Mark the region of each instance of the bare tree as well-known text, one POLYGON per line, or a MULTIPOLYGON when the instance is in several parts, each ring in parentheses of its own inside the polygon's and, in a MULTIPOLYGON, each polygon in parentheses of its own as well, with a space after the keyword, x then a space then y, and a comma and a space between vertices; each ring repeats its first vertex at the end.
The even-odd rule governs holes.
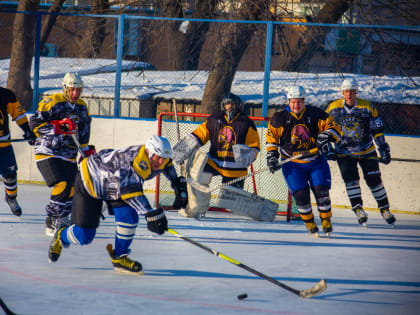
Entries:
MULTIPOLYGON (((41 31, 41 39, 40 48, 42 52, 42 50, 56 21, 57 17, 57 15, 51 14, 52 15, 47 15, 46 21, 43 23, 41 31)), ((49 10, 47 11, 50 13, 56 13, 60 12, 61 9, 65 1, 66 0, 54 0, 54 1, 49 10)))
MULTIPOLYGON (((7 87, 13 91, 14 91, 23 107, 29 110, 32 104, 33 92, 30 81, 30 74, 32 62, 32 58, 34 54, 34 37, 36 18, 34 14, 23 14, 17 13, 14 20, 13 31, 13 39, 11 53, 10 65, 9 69, 7 87)), ((37 12, 39 5, 39 0, 19 0, 18 11, 24 11, 37 12)))

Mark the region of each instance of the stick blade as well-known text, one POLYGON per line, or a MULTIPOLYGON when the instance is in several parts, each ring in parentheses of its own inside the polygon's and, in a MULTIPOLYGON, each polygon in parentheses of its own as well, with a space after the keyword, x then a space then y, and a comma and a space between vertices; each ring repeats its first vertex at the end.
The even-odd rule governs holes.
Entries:
POLYGON ((325 279, 323 279, 313 287, 309 289, 305 290, 299 291, 299 296, 305 298, 310 298, 314 296, 318 295, 324 291, 325 291, 327 287, 327 283, 325 279))

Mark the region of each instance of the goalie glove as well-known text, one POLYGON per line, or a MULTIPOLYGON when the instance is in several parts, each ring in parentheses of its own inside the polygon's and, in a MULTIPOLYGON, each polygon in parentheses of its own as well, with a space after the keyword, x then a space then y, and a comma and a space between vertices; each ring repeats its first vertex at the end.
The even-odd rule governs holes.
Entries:
POLYGON ((167 231, 168 227, 167 223, 167 219, 164 212, 161 208, 156 208, 158 209, 149 212, 145 214, 145 218, 147 223, 147 227, 149 231, 156 233, 160 235, 164 234, 165 231, 167 231))
POLYGON ((57 120, 53 120, 49 122, 54 125, 54 134, 73 134, 77 128, 77 124, 72 120, 68 118, 63 118, 65 119, 57 120))
POLYGON ((330 133, 324 131, 319 134, 317 138, 317 144, 316 144, 319 151, 319 152, 327 158, 327 160, 336 160, 336 155, 335 150, 333 146, 330 142, 331 141, 331 137, 330 133))
POLYGON ((246 168, 253 163, 256 158, 256 153, 255 149, 252 148, 247 145, 241 144, 236 144, 232 146, 232 149, 234 156, 235 161, 238 165, 240 167, 246 168))
POLYGON ((389 147, 388 143, 384 142, 379 145, 378 149, 381 159, 381 161, 385 164, 389 164, 391 161, 390 147, 389 147))
POLYGON ((173 208, 177 210, 186 207, 188 203, 187 185, 185 177, 181 176, 180 175, 172 184, 172 188, 174 189, 175 193, 175 200, 173 204, 173 208))
POLYGON ((279 153, 277 150, 267 151, 267 165, 270 171, 270 172, 274 174, 276 171, 281 169, 281 165, 279 163, 279 153))

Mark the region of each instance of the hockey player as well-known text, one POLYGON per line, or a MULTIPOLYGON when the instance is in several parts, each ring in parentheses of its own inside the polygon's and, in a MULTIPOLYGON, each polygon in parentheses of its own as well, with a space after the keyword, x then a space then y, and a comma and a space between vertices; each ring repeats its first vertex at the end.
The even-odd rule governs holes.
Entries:
POLYGON ((85 245, 91 243, 98 227, 102 210, 102 201, 105 200, 112 208, 116 222, 115 245, 113 250, 111 244, 106 245, 111 261, 116 271, 142 274, 142 265, 128 257, 130 245, 135 235, 136 228, 139 221, 139 215, 144 215, 149 230, 158 234, 163 234, 167 229, 167 220, 163 209, 152 209, 143 191, 144 181, 151 179, 162 172, 171 181, 176 197, 173 207, 179 209, 186 206, 188 199, 185 178, 177 175, 171 159, 171 146, 166 138, 155 136, 150 136, 145 145, 131 146, 117 150, 109 149, 103 150, 82 161, 75 182, 75 192, 72 209, 72 225, 68 227, 63 226, 57 230, 49 248, 49 256, 50 262, 57 261, 63 247, 67 248, 70 244, 79 245, 85 245))
POLYGON ((6 142, 10 139, 9 118, 9 114, 12 118, 24 132, 23 137, 29 141, 32 146, 35 136, 29 127, 29 126, 25 111, 17 99, 16 95, 11 90, 1 87, 0 88, 0 168, 0 174, 2 174, 5 191, 5 200, 9 206, 13 214, 18 217, 22 215, 22 210, 17 201, 17 164, 13 148, 10 142, 6 142))
POLYGON ((272 174, 281 168, 286 181, 296 201, 299 213, 307 228, 308 232, 314 236, 318 236, 318 228, 315 222, 310 199, 310 187, 315 196, 323 230, 328 235, 333 230, 330 218, 332 216, 329 192, 331 185, 331 176, 329 167, 326 159, 334 159, 333 147, 331 142, 338 142, 340 138, 340 128, 334 121, 332 117, 320 109, 305 105, 305 90, 300 86, 291 86, 288 91, 288 107, 284 110, 275 113, 270 119, 266 138, 267 144, 267 164, 272 174), (311 153, 305 157, 279 166, 279 157, 286 159, 305 152, 311 153))
POLYGON ((73 184, 77 169, 77 158, 78 148, 72 137, 73 133, 77 138, 86 157, 95 152, 94 147, 88 145, 90 134, 90 127, 91 121, 86 103, 80 97, 82 92, 83 84, 81 77, 76 73, 66 73, 62 82, 63 92, 44 98, 39 104, 37 109, 30 120, 31 127, 37 137, 35 144, 35 158, 37 166, 47 185, 53 188, 49 202, 46 206, 46 234, 52 236, 56 228, 64 221, 69 221, 73 191, 73 184))
MULTIPOLYGON (((222 176, 222 184, 237 178, 246 175, 248 166, 255 160, 260 149, 260 143, 257 130, 252 120, 242 112, 242 102, 239 96, 229 92, 221 101, 221 111, 210 116, 190 134, 186 136, 174 146, 173 160, 177 165, 188 159, 187 168, 188 176, 207 188, 213 176, 222 176), (196 149, 204 145, 210 140, 210 148, 207 155, 196 149)), ((211 197, 210 193, 201 191, 188 184, 189 203, 187 208, 179 211, 181 215, 198 219, 202 218, 208 209, 211 197)), ((243 180, 233 184, 238 188, 243 188, 244 182, 243 180)))
POLYGON ((368 218, 366 213, 363 209, 363 205, 359 180, 360 179, 357 165, 359 164, 363 172, 366 183, 370 189, 378 205, 379 210, 387 223, 392 224, 397 220, 389 210, 389 204, 386 192, 381 179, 381 175, 378 161, 368 157, 377 157, 376 153, 374 141, 381 157, 381 161, 387 164, 391 162, 390 148, 384 137, 384 128, 383 123, 377 111, 369 101, 357 98, 357 82, 353 79, 345 79, 342 84, 341 88, 344 98, 335 101, 330 104, 327 111, 340 124, 342 131, 342 139, 336 147, 337 154, 337 161, 353 211, 358 219, 359 224, 365 225, 368 218))

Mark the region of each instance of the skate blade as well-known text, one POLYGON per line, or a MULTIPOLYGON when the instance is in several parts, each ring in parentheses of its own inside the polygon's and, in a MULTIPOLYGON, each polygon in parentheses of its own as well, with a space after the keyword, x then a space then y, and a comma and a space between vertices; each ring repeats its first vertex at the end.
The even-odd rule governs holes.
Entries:
POLYGON ((364 222, 359 224, 361 225, 359 226, 367 228, 368 226, 366 222, 364 222))
POLYGON ((320 237, 318 232, 314 232, 316 233, 309 233, 310 235, 311 236, 315 238, 319 238, 320 237))
POLYGON ((118 273, 124 274, 135 275, 141 276, 145 274, 144 273, 142 270, 138 272, 133 272, 122 268, 114 267, 114 271, 118 273))
POLYGON ((48 236, 52 236, 50 237, 54 236, 56 230, 50 229, 51 228, 47 228, 45 230, 45 234, 48 236))

